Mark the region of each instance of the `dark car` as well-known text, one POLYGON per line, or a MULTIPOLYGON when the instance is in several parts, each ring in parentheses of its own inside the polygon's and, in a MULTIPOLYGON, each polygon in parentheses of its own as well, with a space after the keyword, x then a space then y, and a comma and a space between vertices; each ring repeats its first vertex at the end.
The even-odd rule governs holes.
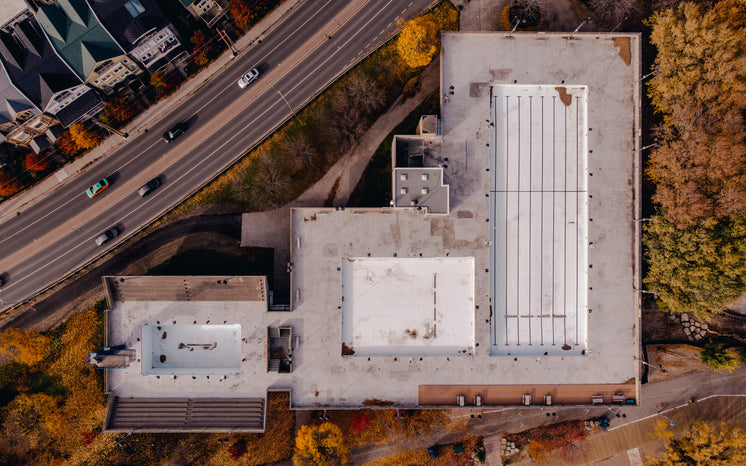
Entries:
POLYGON ((115 227, 106 231, 100 235, 95 239, 95 243, 99 246, 104 245, 112 239, 118 236, 119 232, 117 228, 115 227))
POLYGON ((0 275, 0 287, 2 287, 5 283, 5 282, 4 278, 0 275))
POLYGON ((144 197, 157 188, 162 184, 157 178, 151 180, 144 185, 138 190, 138 194, 140 197, 144 197))
POLYGON ((187 128, 184 123, 180 122, 175 125, 171 128, 164 132, 163 137, 164 141, 167 143, 171 142, 184 132, 187 128))

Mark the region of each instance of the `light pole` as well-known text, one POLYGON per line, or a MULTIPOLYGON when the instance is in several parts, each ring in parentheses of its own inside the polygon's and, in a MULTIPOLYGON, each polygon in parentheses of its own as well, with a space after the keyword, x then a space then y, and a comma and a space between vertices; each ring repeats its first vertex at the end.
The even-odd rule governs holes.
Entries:
POLYGON ((289 108, 294 116, 295 113, 293 107, 291 106, 285 97, 280 91, 275 88, 273 84, 270 84, 270 85, 275 92, 279 95, 289 108))
POLYGON ((654 69, 650 73, 646 74, 640 78, 638 82, 641 82, 649 77, 654 75, 659 74, 659 67, 657 64, 654 69))
POLYGON ((658 411, 656 414, 659 416, 663 417, 664 419, 668 420, 670 425, 673 426, 675 425, 674 421, 669 418, 666 416, 662 414, 662 411, 658 411))
POLYGON ((641 363, 650 367, 658 368, 661 372, 662 373, 666 373, 666 370, 662 368, 662 365, 656 364, 651 364, 647 362, 636 357, 634 359, 639 361, 641 363))
POLYGON ((577 33, 581 28, 583 26, 587 23, 592 21, 592 18, 589 17, 585 19, 573 30, 572 34, 577 33))
POLYGON ((647 149, 656 147, 656 148, 658 147, 658 143, 656 142, 653 143, 642 147, 643 148, 637 149, 637 152, 641 152, 647 149))

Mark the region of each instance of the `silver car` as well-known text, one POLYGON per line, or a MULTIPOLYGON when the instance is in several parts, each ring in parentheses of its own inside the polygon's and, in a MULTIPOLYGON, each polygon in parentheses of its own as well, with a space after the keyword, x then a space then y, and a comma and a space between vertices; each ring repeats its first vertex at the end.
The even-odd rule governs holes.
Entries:
POLYGON ((241 77, 237 82, 239 87, 243 89, 247 87, 254 81, 259 77, 260 73, 257 68, 253 68, 241 77))
POLYGON ((106 231, 96 238, 95 241, 98 246, 102 246, 108 242, 112 239, 118 236, 119 233, 116 227, 106 231))

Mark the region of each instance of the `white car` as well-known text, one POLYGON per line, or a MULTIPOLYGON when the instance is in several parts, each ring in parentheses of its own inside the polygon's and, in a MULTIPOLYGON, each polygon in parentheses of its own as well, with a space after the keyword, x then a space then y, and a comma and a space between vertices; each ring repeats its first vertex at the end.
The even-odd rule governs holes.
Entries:
POLYGON ((257 68, 253 68, 241 77, 237 82, 239 87, 243 89, 247 87, 254 81, 259 77, 260 73, 257 68))

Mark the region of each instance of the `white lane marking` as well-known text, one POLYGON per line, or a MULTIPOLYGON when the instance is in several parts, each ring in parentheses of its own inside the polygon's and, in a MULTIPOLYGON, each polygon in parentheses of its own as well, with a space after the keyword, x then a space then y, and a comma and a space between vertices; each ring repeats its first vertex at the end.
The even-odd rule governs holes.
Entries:
MULTIPOLYGON (((46 214, 40 217, 25 227, 17 230, 12 234, 6 236, 0 241, 0 245, 22 233, 43 220, 79 198, 84 196, 84 190, 87 186, 77 195, 72 197, 66 202, 60 205, 46 214)), ((151 150, 158 142, 157 141, 146 148, 140 153, 132 157, 124 164, 115 170, 115 172, 119 171, 151 150)))
MULTIPOLYGON (((241 134, 242 133, 236 133, 216 149, 207 156, 202 158, 199 162, 178 178, 168 184, 170 185, 183 178, 196 169, 215 154, 241 134)), ((390 0, 345 42, 341 46, 346 46, 390 4, 394 0, 390 0)), ((270 112, 276 105, 281 103, 281 99, 277 99, 273 104, 269 106, 249 123, 245 127, 250 127, 256 122, 262 119, 264 115, 270 112)), ((292 91, 301 85, 315 73, 306 73, 303 78, 294 86, 286 92, 286 96, 292 91)), ((312 71, 316 72, 337 54, 338 49, 334 51, 312 71)), ((41 270, 52 264, 72 251, 71 250, 56 258, 36 270, 41 270)), ((118 221, 122 223, 125 219, 139 209, 135 208, 118 221)), ((23 282, 26 279, 31 278, 28 276, 13 282, 11 285, 23 282)), ((81 243, 74 248, 76 249, 91 240, 91 238, 81 243)), ((120 243, 112 243, 112 247, 120 243)))
MULTIPOLYGON (((333 0, 327 0, 320 8, 316 9, 314 13, 305 21, 274 47, 258 60, 260 62, 264 60, 268 57, 276 50, 293 36, 304 26, 323 10, 333 0)), ((20 234, 32 226, 38 223, 67 205, 79 196, 76 196, 48 213, 27 226, 0 240, 0 245, 20 234)), ((153 148, 157 144, 162 140, 159 138, 156 142, 152 144, 140 153, 128 159, 127 162, 115 169, 115 171, 119 171, 144 155, 153 148)), ((198 113, 211 104, 225 91, 234 86, 232 82, 221 91, 216 94, 214 98, 208 101, 191 115, 186 118, 186 121, 199 114, 198 113)))
MULTIPOLYGON (((177 182, 185 177, 198 168, 212 156, 220 151, 242 133, 236 133, 208 155, 204 157, 196 164, 181 176, 170 182, 154 194, 151 198, 155 198, 159 194, 164 192, 171 186, 175 186, 177 182)), ((49 261, 43 265, 35 269, 37 272, 47 268, 83 245, 88 244, 101 233, 99 233, 86 239, 57 257, 49 261)), ((279 98, 263 112, 248 124, 245 126, 249 128, 277 105, 282 102, 279 98)), ((145 207, 144 203, 134 208, 119 219, 116 223, 124 223, 125 220, 139 210, 145 207)), ((13 281, 4 289, 10 289, 14 286, 19 284, 30 278, 31 274, 13 281)), ((106 251, 107 252, 120 243, 117 242, 112 244, 106 251)))

